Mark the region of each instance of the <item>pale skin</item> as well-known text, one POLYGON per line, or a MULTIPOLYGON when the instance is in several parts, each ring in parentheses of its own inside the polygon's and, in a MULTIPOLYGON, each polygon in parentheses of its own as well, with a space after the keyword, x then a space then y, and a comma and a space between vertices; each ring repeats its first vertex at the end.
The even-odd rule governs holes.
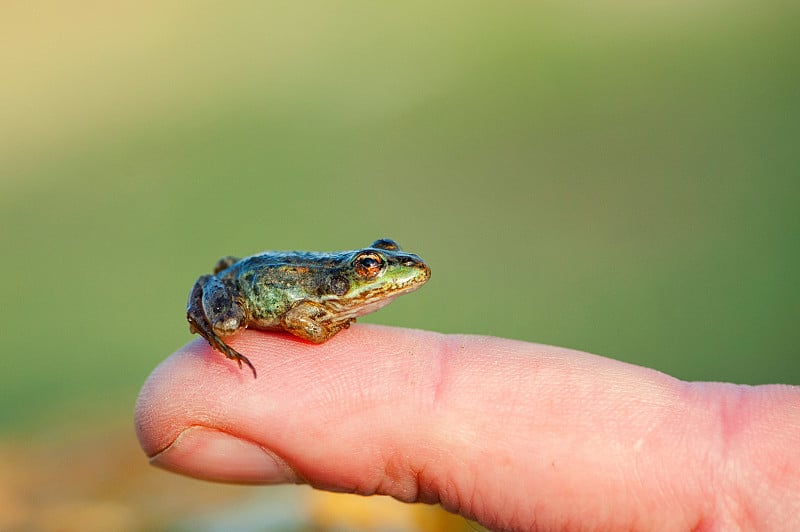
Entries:
POLYGON ((251 484, 307 483, 319 489, 388 495, 403 501, 436 503, 496 530, 800 530, 800 387, 776 385, 751 387, 722 383, 687 383, 646 368, 568 349, 488 337, 444 335, 423 331, 356 324, 320 346, 279 333, 243 331, 230 339, 232 347, 247 355, 260 370, 257 380, 198 338, 171 356, 154 371, 141 391, 136 410, 136 426, 142 446, 154 465, 197 478, 251 484))

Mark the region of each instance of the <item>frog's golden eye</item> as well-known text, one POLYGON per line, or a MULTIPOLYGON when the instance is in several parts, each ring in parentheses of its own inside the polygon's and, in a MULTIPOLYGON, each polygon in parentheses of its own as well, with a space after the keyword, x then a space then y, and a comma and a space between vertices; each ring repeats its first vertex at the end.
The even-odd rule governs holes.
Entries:
POLYGON ((382 257, 376 253, 367 252, 357 256, 353 263, 356 274, 362 278, 368 280, 376 278, 381 272, 384 265, 384 261, 382 257))

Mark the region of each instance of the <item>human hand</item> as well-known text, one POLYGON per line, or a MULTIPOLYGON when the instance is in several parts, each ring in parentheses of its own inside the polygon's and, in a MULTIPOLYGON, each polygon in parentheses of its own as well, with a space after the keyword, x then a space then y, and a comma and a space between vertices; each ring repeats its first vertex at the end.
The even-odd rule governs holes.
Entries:
POLYGON ((154 465, 193 477, 239 483, 307 483, 319 489, 389 495, 403 501, 437 503, 493 529, 513 530, 550 529, 727 530, 738 528, 800 530, 800 387, 775 385, 751 387, 720 383, 686 383, 649 369, 567 349, 489 337, 460 336, 361 324, 321 345, 311 345, 282 335, 245 330, 229 340, 233 347, 248 355, 260 374, 256 380, 198 338, 159 365, 144 385, 136 407, 136 427, 141 444, 154 465))

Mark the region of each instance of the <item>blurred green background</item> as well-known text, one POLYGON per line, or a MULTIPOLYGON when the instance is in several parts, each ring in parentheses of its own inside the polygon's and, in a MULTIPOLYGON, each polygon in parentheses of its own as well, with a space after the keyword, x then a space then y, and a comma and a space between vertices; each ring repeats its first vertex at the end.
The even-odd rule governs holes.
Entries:
POLYGON ((439 331, 487 334, 572 347, 656 368, 683 379, 800 383, 800 290, 797 275, 800 252, 800 62, 797 2, 693 2, 402 3, 260 2, 4 3, 0 9, 0 273, 5 280, 0 315, 0 435, 34 434, 58 420, 90 425, 129 419, 138 388, 157 363, 191 338, 183 313, 190 285, 222 255, 247 255, 267 249, 339 250, 365 246, 378 237, 390 237, 428 261, 434 274, 426 288, 363 320, 439 331))

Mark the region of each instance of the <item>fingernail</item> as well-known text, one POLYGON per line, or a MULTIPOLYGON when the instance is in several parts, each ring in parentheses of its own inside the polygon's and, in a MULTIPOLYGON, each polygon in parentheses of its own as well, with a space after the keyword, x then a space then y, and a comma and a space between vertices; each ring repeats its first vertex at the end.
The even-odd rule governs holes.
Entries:
POLYGON ((297 477, 288 465, 272 453, 252 442, 238 438, 230 434, 206 427, 196 426, 184 429, 169 447, 151 458, 151 464, 178 473, 201 479, 227 482, 261 484, 272 484, 294 482, 297 477))

